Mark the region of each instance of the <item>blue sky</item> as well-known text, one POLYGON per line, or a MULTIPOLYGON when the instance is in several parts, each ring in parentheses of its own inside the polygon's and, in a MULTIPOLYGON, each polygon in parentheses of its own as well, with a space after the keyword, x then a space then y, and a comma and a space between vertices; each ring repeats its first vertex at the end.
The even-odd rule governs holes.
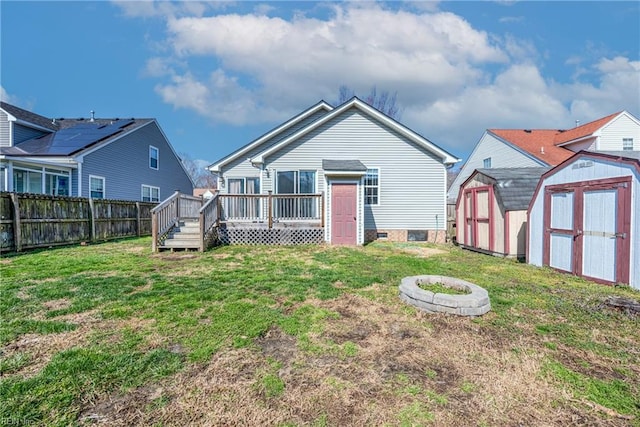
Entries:
POLYGON ((567 128, 625 109, 640 118, 640 2, 451 1, 447 2, 196 2, 104 1, 92 2, 46 1, 0 1, 1 47, 0 90, 3 100, 49 117, 88 117, 93 109, 98 117, 156 117, 177 152, 209 163, 217 160, 322 99, 335 103, 340 85, 347 85, 363 98, 374 87, 396 93, 403 123, 460 158, 465 159, 486 128, 567 128))

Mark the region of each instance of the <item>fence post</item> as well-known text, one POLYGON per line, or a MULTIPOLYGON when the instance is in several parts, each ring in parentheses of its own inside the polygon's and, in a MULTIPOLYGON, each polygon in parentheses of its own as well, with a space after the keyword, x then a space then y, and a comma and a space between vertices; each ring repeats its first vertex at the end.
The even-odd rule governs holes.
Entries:
POLYGON ((22 250, 21 225, 20 213, 19 204, 19 199, 17 193, 11 192, 11 198, 12 202, 14 211, 14 243, 16 252, 20 252, 22 250))
POLYGON ((90 221, 90 241, 95 243, 96 239, 96 219, 94 202, 93 198, 89 197, 89 201, 90 221))
POLYGON ((138 202, 136 202, 136 216, 137 232, 137 236, 140 237, 141 237, 141 220, 140 207, 140 203, 138 202))
POLYGON ((268 218, 268 228, 271 229, 273 225, 272 206, 272 192, 270 189, 268 192, 268 218))
POLYGON ((152 223, 151 225, 152 231, 151 229, 152 239, 152 251, 153 253, 157 252, 158 248, 158 227, 157 212, 152 210, 151 215, 151 219, 152 223))
POLYGON ((179 225, 180 217, 180 206, 181 196, 179 190, 176 190, 177 197, 176 202, 176 212, 177 224, 175 225, 179 225))
POLYGON ((321 227, 324 228, 325 226, 325 201, 324 203, 325 195, 325 191, 321 192, 320 202, 321 218, 321 227))
POLYGON ((199 211, 199 224, 200 232, 199 230, 200 236, 199 243, 200 247, 199 250, 200 252, 204 252, 205 248, 205 214, 202 210, 200 213, 199 211))

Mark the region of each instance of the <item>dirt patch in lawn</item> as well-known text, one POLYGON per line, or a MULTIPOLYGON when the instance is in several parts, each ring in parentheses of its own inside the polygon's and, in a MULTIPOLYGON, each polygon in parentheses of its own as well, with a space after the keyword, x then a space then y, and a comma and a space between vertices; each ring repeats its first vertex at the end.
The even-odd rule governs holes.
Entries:
POLYGON ((80 420, 87 425, 97 420, 110 425, 247 425, 318 424, 348 426, 399 424, 454 426, 473 424, 502 425, 553 425, 566 424, 616 425, 615 421, 605 424, 595 411, 590 411, 544 380, 541 371, 546 355, 532 350, 527 336, 502 336, 471 319, 414 312, 395 299, 395 288, 380 299, 394 302, 378 302, 364 296, 347 294, 333 300, 315 300, 306 302, 339 314, 325 320, 323 331, 306 335, 306 344, 274 326, 250 348, 220 350, 205 364, 195 365, 158 383, 120 394, 99 396, 84 408, 80 420), (282 382, 283 388, 270 394, 265 380, 275 378, 282 382))
POLYGON ((155 258, 159 258, 164 260, 175 261, 188 260, 192 259, 197 258, 197 255, 192 253, 181 253, 165 252, 161 252, 156 255, 154 255, 155 258))
POLYGON ((138 330, 153 322, 152 320, 133 318, 129 319, 109 320, 102 320, 96 309, 85 312, 68 314, 53 319, 57 321, 72 323, 77 325, 76 329, 65 332, 45 334, 26 334, 13 341, 8 343, 0 348, 0 356, 8 359, 17 355, 29 356, 29 363, 10 374, 17 375, 27 378, 37 375, 51 360, 58 353, 76 347, 86 346, 93 334, 104 334, 103 344, 107 340, 117 340, 117 332, 125 328, 138 330))
POLYGON ((34 286, 26 286, 17 291, 16 296, 18 298, 22 300, 27 300, 31 298, 31 296, 29 293, 30 290, 34 288, 34 286))
POLYGON ((419 246, 411 247, 405 247, 400 248, 403 252, 425 258, 432 256, 437 255, 448 253, 447 251, 442 250, 434 248, 423 247, 419 246))
POLYGON ((42 304, 44 308, 50 311, 57 310, 61 310, 70 307, 71 303, 70 299, 64 298, 60 298, 62 299, 59 299, 47 301, 42 304))

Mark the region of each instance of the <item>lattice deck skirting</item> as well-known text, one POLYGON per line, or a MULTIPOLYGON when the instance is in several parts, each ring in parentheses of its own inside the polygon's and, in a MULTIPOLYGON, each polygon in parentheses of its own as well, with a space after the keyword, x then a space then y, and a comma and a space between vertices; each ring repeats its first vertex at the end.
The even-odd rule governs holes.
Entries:
POLYGON ((223 225, 217 230, 217 244, 278 245, 322 244, 324 240, 324 228, 317 226, 307 226, 301 227, 279 228, 247 227, 227 227, 223 225))

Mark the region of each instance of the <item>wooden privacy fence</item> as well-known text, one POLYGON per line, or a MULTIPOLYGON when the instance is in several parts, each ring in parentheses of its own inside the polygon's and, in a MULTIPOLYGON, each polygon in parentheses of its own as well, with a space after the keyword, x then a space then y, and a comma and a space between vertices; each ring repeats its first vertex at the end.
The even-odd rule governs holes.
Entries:
POLYGON ((151 235, 151 210, 157 203, 55 196, 37 194, 0 192, 0 250, 4 252, 84 242, 92 242, 117 238, 151 235))

